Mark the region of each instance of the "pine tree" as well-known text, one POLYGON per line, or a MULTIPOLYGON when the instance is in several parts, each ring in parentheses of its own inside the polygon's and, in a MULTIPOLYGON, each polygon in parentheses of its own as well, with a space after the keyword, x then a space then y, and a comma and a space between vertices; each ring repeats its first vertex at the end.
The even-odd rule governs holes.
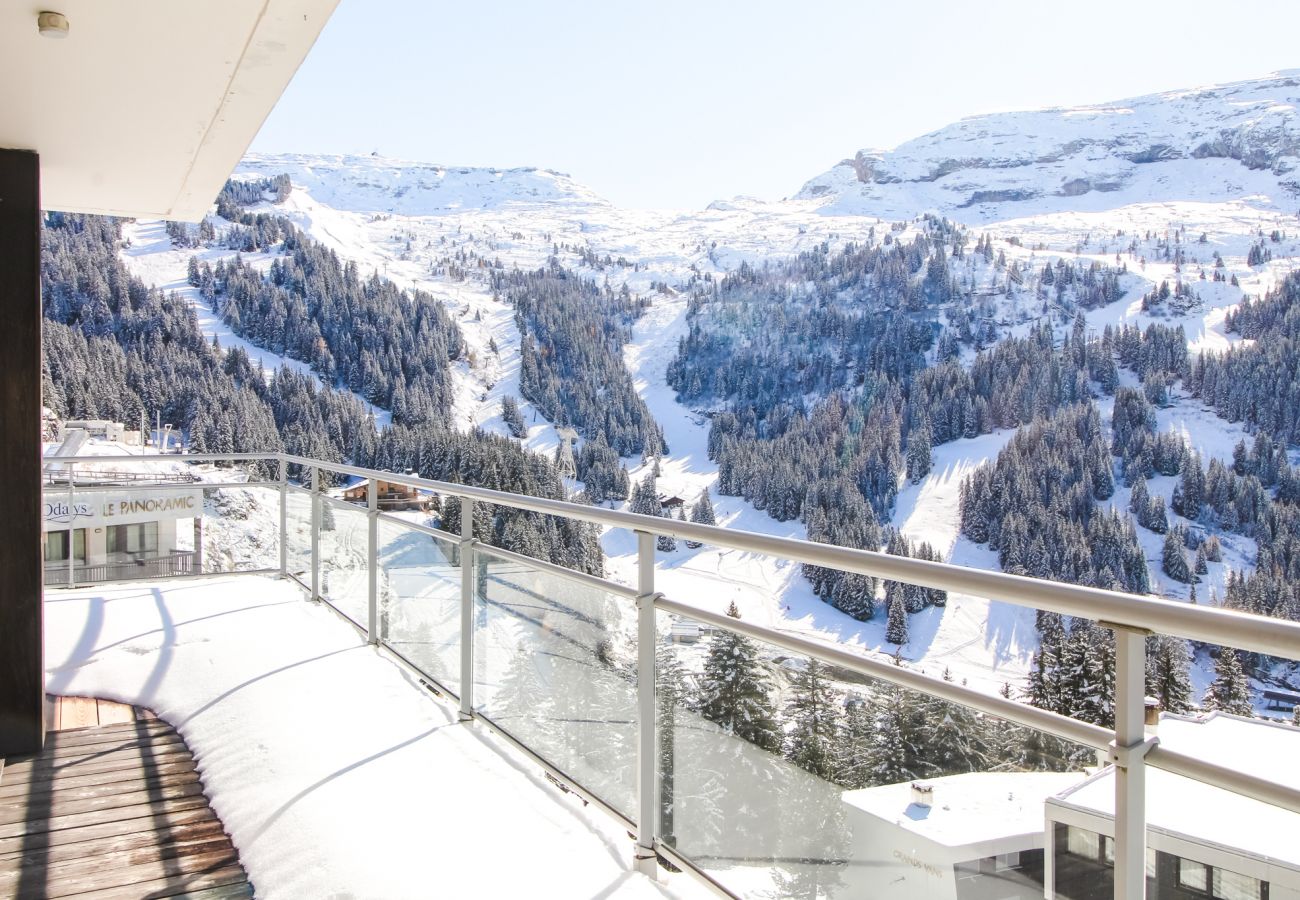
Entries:
MULTIPOLYGON (((677 548, 677 541, 675 537, 671 535, 662 534, 657 536, 657 549, 661 552, 675 552, 677 548)), ((672 512, 666 512, 665 518, 673 518, 672 512)))
POLYGON ((831 594, 831 602, 833 606, 858 621, 869 621, 875 613, 873 579, 856 573, 843 573, 836 582, 831 594))
POLYGON ((1147 694, 1159 700, 1161 709, 1171 713, 1185 713, 1191 711, 1190 650, 1185 640, 1167 635, 1156 635, 1148 640, 1146 687, 1147 694))
POLYGON ((869 784, 876 785, 893 784, 909 780, 923 774, 914 768, 914 760, 920 755, 913 741, 914 735, 910 721, 911 713, 905 706, 906 692, 892 685, 881 687, 875 698, 874 739, 867 754, 866 770, 869 784))
POLYGON ((889 643, 900 645, 908 643, 908 618, 901 595, 888 604, 887 616, 886 639, 889 643))
MULTIPOLYGON (((956 774, 980 770, 984 766, 987 750, 981 738, 981 725, 972 711, 967 707, 930 697, 926 705, 921 745, 925 748, 926 760, 936 775, 956 774)), ((944 681, 952 681, 951 673, 946 669, 943 674, 944 681)))
POLYGON ((656 733, 657 738, 660 794, 660 830, 664 840, 673 844, 675 816, 675 753, 676 723, 680 708, 685 704, 685 678, 673 644, 662 643, 656 651, 656 702, 657 706, 656 733))
POLYGON ((518 402, 514 396, 507 395, 503 397, 501 403, 502 417, 509 434, 516 439, 522 439, 527 437, 528 431, 519 408, 518 402))
POLYGON ((931 467, 932 457, 931 436, 929 428, 924 425, 913 430, 908 437, 906 463, 907 476, 912 483, 918 483, 928 475, 931 467))
POLYGON ((804 668, 793 675, 790 682, 790 696, 785 709, 785 718, 790 724, 785 746, 785 755, 790 761, 823 779, 832 780, 836 769, 835 741, 838 731, 839 714, 836 696, 829 681, 827 668, 815 659, 809 659, 804 668))
MULTIPOLYGON (((760 659, 757 648, 748 640, 729 631, 719 630, 712 638, 704 664, 699 687, 699 713, 722 726, 725 730, 766 750, 777 752, 781 747, 781 737, 771 697, 770 679, 766 664, 760 659)), ((733 601, 726 614, 739 620, 740 614, 733 601)))
POLYGON ((856 699, 848 703, 835 743, 835 762, 834 781, 851 790, 869 786, 873 783, 871 775, 871 750, 876 740, 875 716, 871 706, 866 700, 856 699))
MULTIPOLYGON (((715 513, 709 497, 708 489, 706 488, 691 509, 690 521, 698 524, 711 525, 716 525, 715 513)), ((699 548, 703 544, 693 541, 686 541, 687 547, 693 549, 699 548)))
POLYGON ((654 516, 660 515, 661 509, 658 498, 653 474, 647 474, 633 489, 630 505, 630 511, 638 514, 654 516))
POLYGON ((1253 706, 1251 700, 1249 682, 1242 668, 1238 654, 1233 648, 1220 648, 1215 667, 1216 678, 1207 691, 1204 701, 1207 708, 1237 715, 1248 716, 1253 715, 1253 706))
POLYGON ((1162 551, 1162 569, 1165 574, 1176 581, 1187 583, 1193 579, 1183 548, 1182 529, 1174 528, 1169 531, 1165 538, 1162 551))

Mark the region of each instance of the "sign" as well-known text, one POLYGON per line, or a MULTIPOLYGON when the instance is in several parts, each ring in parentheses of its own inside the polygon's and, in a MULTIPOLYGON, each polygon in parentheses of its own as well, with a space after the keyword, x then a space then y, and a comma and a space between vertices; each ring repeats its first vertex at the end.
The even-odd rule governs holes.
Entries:
POLYGON ((66 495, 60 496, 57 492, 47 493, 43 506, 43 531, 56 531, 78 528, 188 518, 203 515, 203 493, 201 489, 180 488, 176 489, 140 491, 88 491, 79 495, 75 490, 70 504, 66 495))

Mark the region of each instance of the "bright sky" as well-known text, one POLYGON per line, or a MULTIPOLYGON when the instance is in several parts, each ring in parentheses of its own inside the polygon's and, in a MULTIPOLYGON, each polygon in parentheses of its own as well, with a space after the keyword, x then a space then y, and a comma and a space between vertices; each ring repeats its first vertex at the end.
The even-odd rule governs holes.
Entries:
POLYGON ((617 204, 641 207, 696 207, 742 193, 772 200, 795 193, 803 183, 863 147, 891 147, 965 116, 996 111, 1099 102, 1159 91, 1241 79, 1299 66, 1300 2, 1181 0, 1177 3, 926 0, 743 0, 601 0, 432 3, 427 0, 344 0, 252 147, 257 152, 367 153, 450 165, 553 168, 570 174, 617 204))

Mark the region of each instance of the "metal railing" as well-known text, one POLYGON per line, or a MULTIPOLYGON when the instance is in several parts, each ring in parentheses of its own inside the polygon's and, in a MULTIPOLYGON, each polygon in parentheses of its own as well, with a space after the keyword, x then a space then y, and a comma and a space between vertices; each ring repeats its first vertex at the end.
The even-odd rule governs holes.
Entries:
MULTIPOLYGON (((1146 824, 1145 769, 1152 766, 1300 814, 1300 790, 1163 747, 1144 732, 1146 636, 1158 633, 1289 659, 1300 659, 1300 624, 1229 610, 934 562, 521 495, 283 454, 235 454, 180 457, 194 463, 241 461, 275 463, 279 478, 261 485, 279 490, 280 573, 296 579, 314 600, 330 602, 373 642, 416 670, 439 691, 457 700, 461 720, 484 722, 575 792, 625 823, 635 834, 634 866, 653 874, 658 855, 694 872, 723 894, 728 890, 656 834, 658 791, 656 780, 656 612, 678 616, 816 660, 842 670, 946 701, 1098 751, 1115 767, 1114 895, 1118 898, 1145 897, 1146 824), (660 535, 989 599, 1094 621, 1115 632, 1115 728, 1104 728, 920 672, 839 645, 740 620, 662 596, 655 586, 655 540, 660 535), (505 560, 636 605, 636 815, 630 815, 582 784, 479 709, 475 701, 475 615, 483 587, 476 573, 487 560, 505 560), (380 608, 378 532, 381 522, 432 536, 452 553, 459 571, 459 644, 458 691, 412 661, 386 638, 380 608), (473 535, 474 508, 479 502, 631 531, 637 536, 638 582, 636 588, 480 543, 473 535), (321 541, 325 507, 338 505, 367 516, 366 616, 344 614, 323 588, 321 541), (444 503, 459 502, 460 537, 382 512, 375 488, 378 479, 442 495, 444 503), (287 548, 288 496, 293 492, 310 496, 310 573, 289 573, 287 548), (324 495, 321 472, 370 478, 365 508, 339 503, 324 495), (305 487, 289 483, 290 465, 307 475, 305 487)), ((148 462, 145 457, 88 457, 96 462, 148 462)), ((243 485, 203 482, 202 488, 243 485)))
POLYGON ((77 562, 70 572, 67 564, 62 561, 45 566, 45 584, 53 586, 76 584, 91 584, 111 581, 144 580, 199 574, 194 562, 195 554, 191 551, 177 550, 169 554, 100 563, 89 563, 77 562))

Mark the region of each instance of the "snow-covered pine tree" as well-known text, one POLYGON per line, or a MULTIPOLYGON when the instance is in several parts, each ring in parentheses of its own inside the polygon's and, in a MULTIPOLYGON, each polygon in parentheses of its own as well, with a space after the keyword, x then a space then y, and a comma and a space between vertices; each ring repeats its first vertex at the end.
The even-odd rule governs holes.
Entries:
POLYGON ((653 474, 648 473, 633 489, 629 510, 634 513, 645 515, 657 516, 661 513, 653 474))
POLYGON ((869 700, 855 699, 848 704, 835 740, 835 764, 834 781, 851 790, 873 785, 871 773, 872 756, 871 751, 876 739, 876 717, 869 700))
MULTIPOLYGON (((924 748, 925 758, 934 775, 956 774, 980 770, 986 765, 987 749, 982 739, 980 722, 968 707, 930 697, 925 705, 924 727, 920 744, 924 748)), ((945 668, 943 680, 952 681, 951 672, 945 668)))
MULTIPOLYGON (((746 638, 725 630, 719 630, 712 637, 699 683, 699 712, 731 733, 766 750, 777 752, 781 749, 781 737, 771 697, 771 685, 766 663, 760 659, 757 648, 746 638)), ((740 614, 734 602, 727 608, 727 615, 739 619, 740 614)))
POLYGON ((874 595, 874 579, 855 573, 843 573, 835 585, 831 594, 831 602, 834 607, 859 621, 869 621, 874 615, 875 610, 874 595))
POLYGON ((931 467, 932 457, 931 436, 929 428, 922 424, 908 435, 906 462, 906 473, 908 478, 913 484, 918 483, 928 475, 931 467))
POLYGON ((1075 619, 1066 642, 1062 662, 1063 673, 1061 705, 1068 704, 1068 710, 1058 710, 1081 720, 1106 727, 1113 727, 1114 705, 1115 669, 1113 638, 1110 632, 1085 619, 1075 619))
MULTIPOLYGON (((715 513, 709 497, 707 487, 701 494, 698 500, 691 508, 690 521, 695 523, 707 525, 716 525, 715 513)), ((686 541, 687 547, 693 549, 699 548, 703 544, 693 541, 686 541)))
POLYGON ((516 398, 510 394, 502 397, 501 406, 503 421, 510 436, 519 439, 525 438, 528 433, 516 398))
POLYGON ((832 781, 836 768, 836 750, 835 743, 840 715, 838 694, 831 687, 827 667, 814 659, 809 659, 804 667, 790 678, 790 696, 785 708, 785 718, 790 724, 785 743, 785 756, 792 762, 820 778, 832 781))
POLYGON ((902 645, 908 643, 908 621, 903 599, 899 596, 889 602, 887 614, 886 640, 892 644, 902 645))
MULTIPOLYGON (((657 538, 657 549, 661 552, 675 552, 677 548, 677 542, 676 538, 670 535, 659 535, 657 538)), ((669 511, 664 511, 664 517, 669 518, 674 518, 673 514, 669 511)), ((679 509, 679 518, 683 515, 679 509)))
POLYGON ((1253 706, 1251 701, 1249 681, 1242 668, 1237 651, 1231 648, 1223 647, 1219 651, 1215 666, 1216 677, 1205 695, 1204 703, 1207 708, 1237 715, 1248 716, 1253 715, 1253 706))
POLYGON ((909 710, 904 708, 904 691, 892 685, 885 685, 879 689, 874 699, 874 738, 866 754, 867 783, 871 785, 892 784, 909 780, 922 774, 912 767, 917 756, 909 710))
POLYGON ((1147 655, 1146 693, 1160 701, 1161 710, 1173 713, 1185 713, 1191 711, 1190 650, 1185 640, 1167 635, 1155 635, 1147 640, 1147 655))
POLYGON ((1166 534, 1162 550, 1162 571, 1169 577, 1179 582, 1188 583, 1193 579, 1183 548, 1183 529, 1175 527, 1166 534))
POLYGON ((656 651, 656 736, 658 744, 659 783, 660 789, 660 834, 665 842, 674 843, 675 783, 675 727, 680 708, 684 706, 686 698, 684 674, 674 644, 662 643, 656 651))

